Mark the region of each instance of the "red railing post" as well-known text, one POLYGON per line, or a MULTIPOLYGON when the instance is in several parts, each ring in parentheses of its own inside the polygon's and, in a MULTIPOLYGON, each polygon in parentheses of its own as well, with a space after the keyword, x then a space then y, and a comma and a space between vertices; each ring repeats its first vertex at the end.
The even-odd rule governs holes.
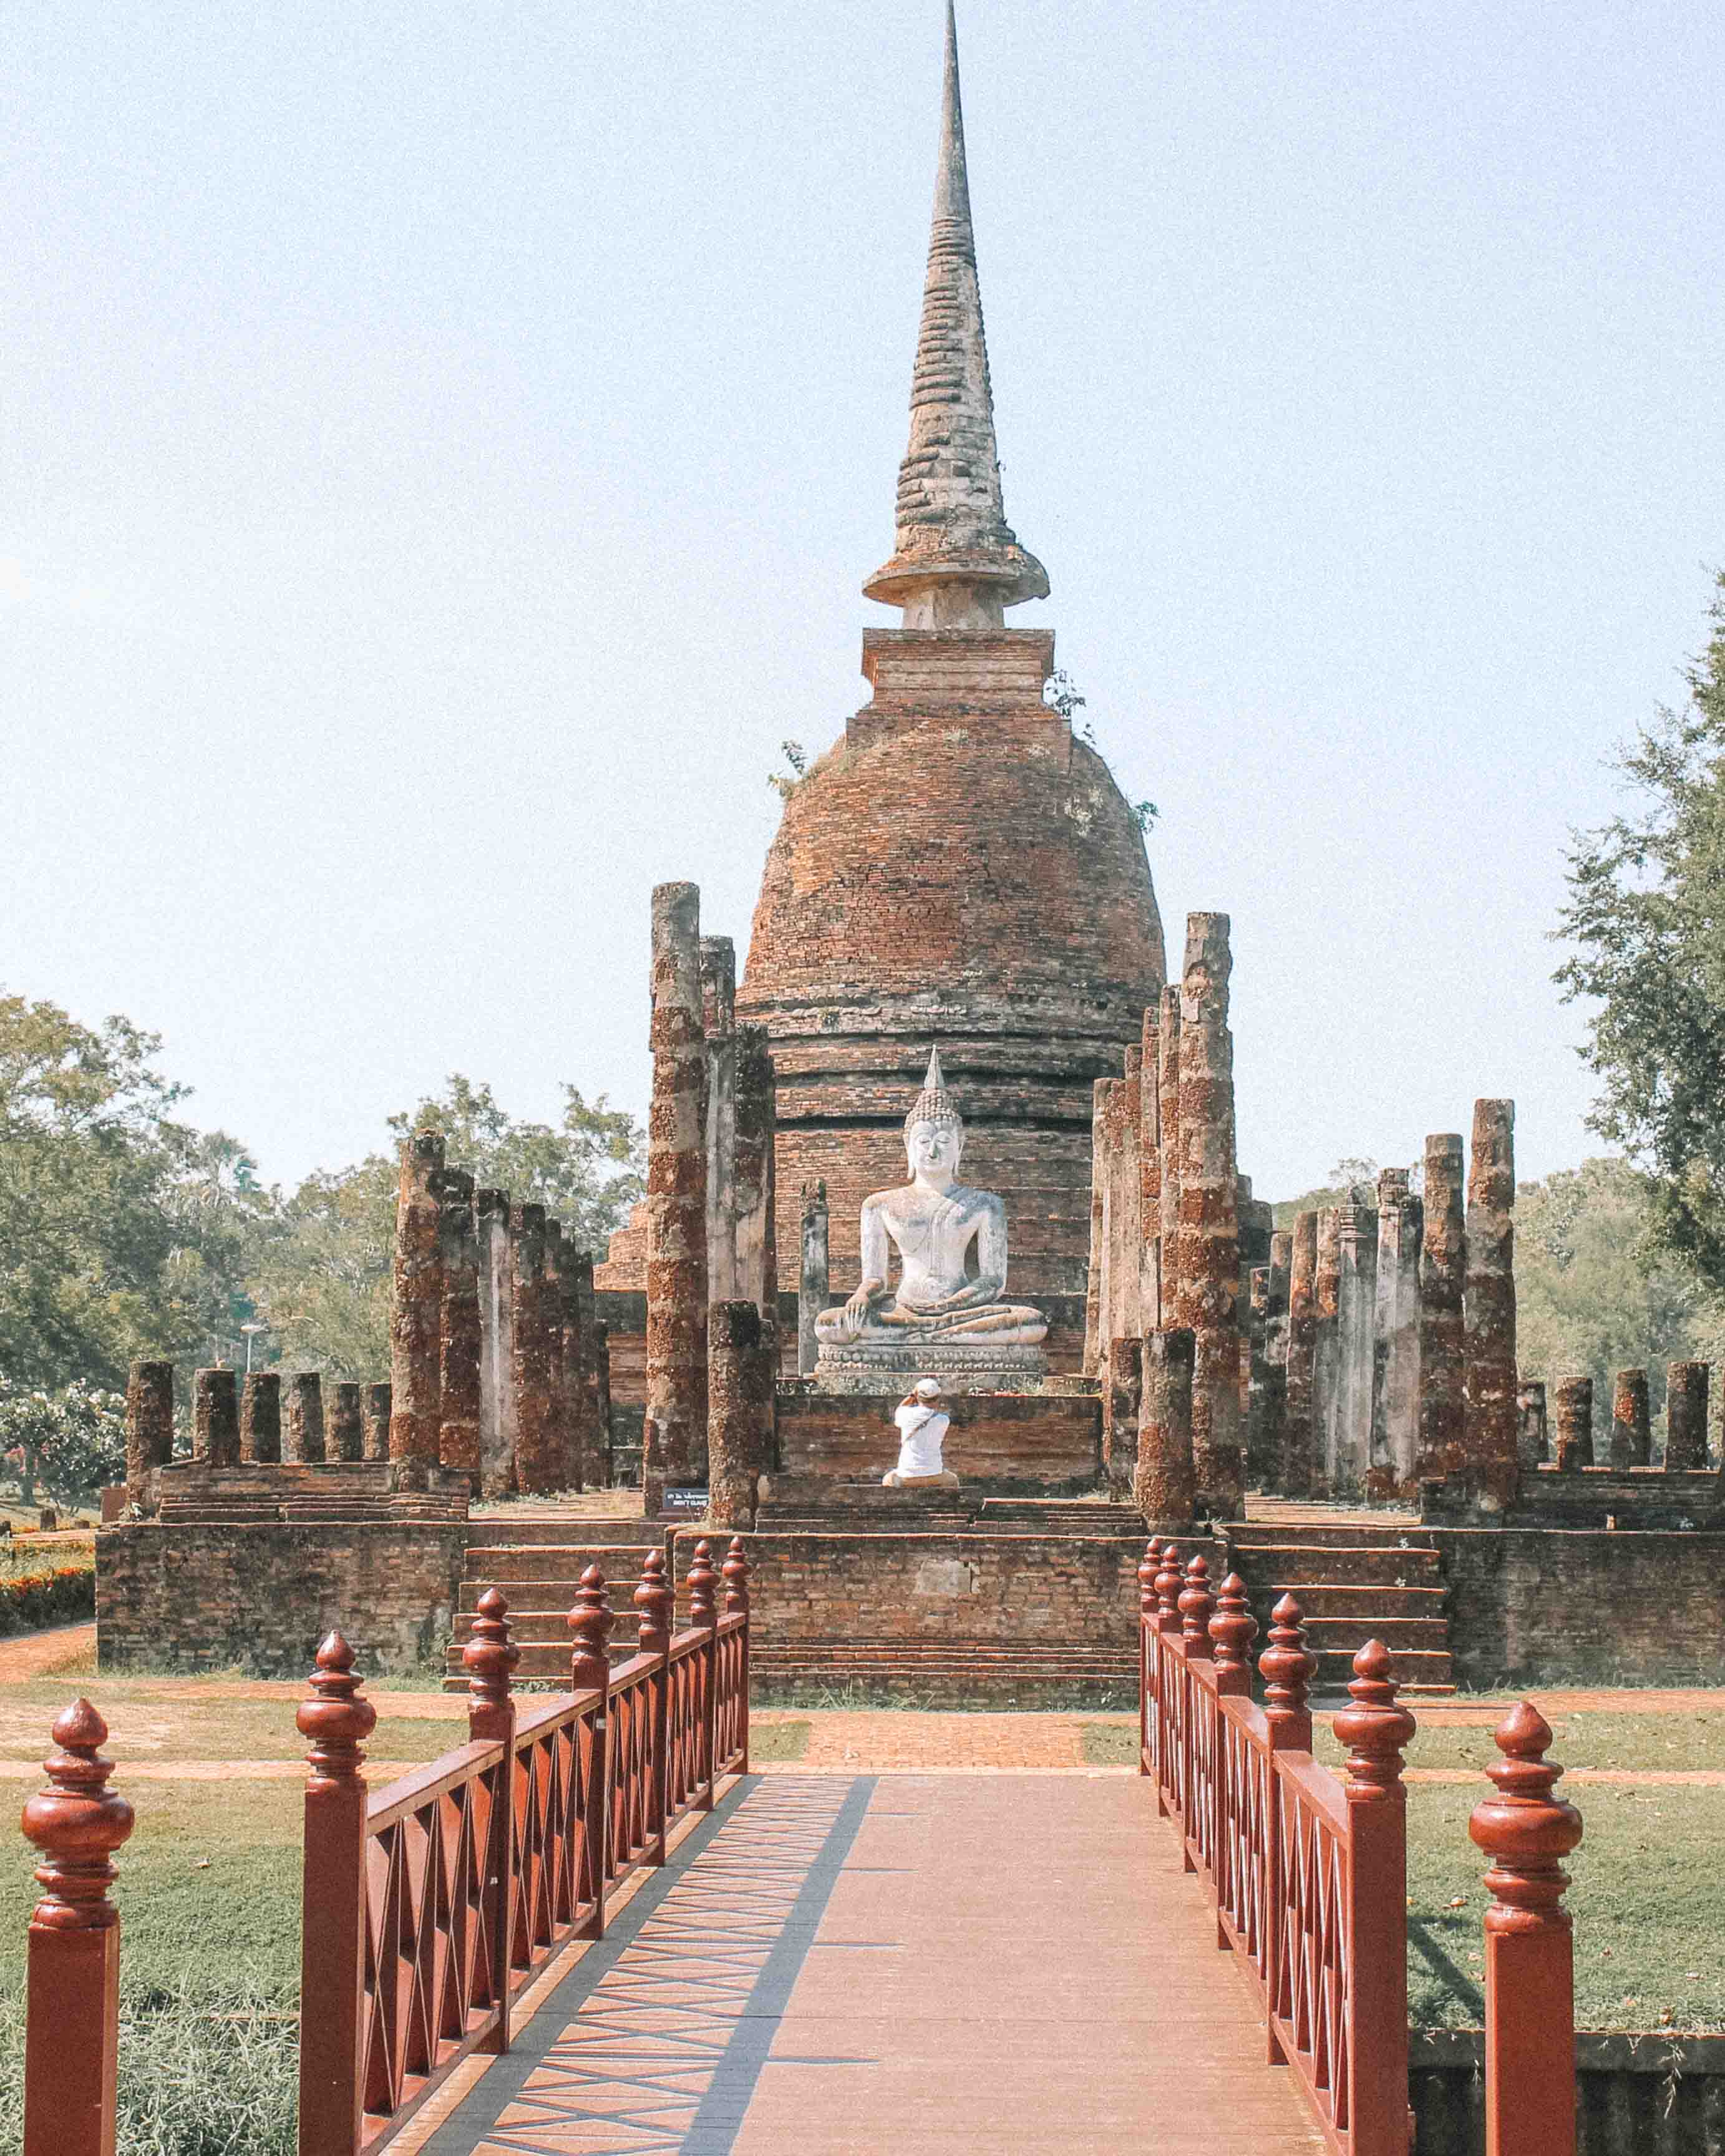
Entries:
POLYGON ((631 1599, 640 1614, 638 1629, 639 1651, 656 1656, 659 1666, 652 1679, 647 1839, 642 1861, 650 1866, 663 1866, 666 1861, 669 1772, 670 1647, 675 1596, 666 1576, 665 1556, 661 1549, 649 1550, 644 1563, 642 1578, 631 1599))
POLYGON ((1334 1733, 1348 1748, 1346 1793, 1348 1813, 1348 1933, 1349 1952, 1349 2118, 1355 2156, 1405 2156, 1410 2143, 1406 1960, 1406 1805, 1402 1753, 1415 1732, 1415 1719, 1398 1704, 1394 1659, 1382 1642, 1372 1639, 1354 1656, 1350 1707, 1335 1716, 1334 1733))
POLYGON ((1583 1839, 1580 1813, 1551 1794, 1562 1769, 1544 1761, 1553 1731, 1531 1703, 1523 1702, 1497 1728, 1494 1739, 1505 1758, 1485 1769, 1498 1793, 1476 1807, 1470 1819, 1471 1837, 1492 1861, 1484 1877, 1493 1898, 1485 1917, 1485 1970, 1486 2156, 1574 2156, 1577 2143, 1572 1925, 1560 1900, 1569 1881, 1561 1863, 1583 1839))
POLYGON ((721 1570, 726 1584, 725 1615, 740 1615, 744 1621, 737 1635, 742 1756, 737 1771, 746 1775, 749 1771, 750 1642, 751 1623, 748 1584, 750 1568, 742 1537, 733 1537, 721 1570))
POLYGON ((1145 1555, 1137 1569, 1139 1589, 1139 1774, 1151 1774, 1153 1769, 1154 1702, 1156 1676, 1155 1621, 1157 1609, 1156 1576, 1160 1568, 1162 1537, 1153 1535, 1147 1545, 1145 1555))
MULTIPOLYGON (((1245 1581, 1232 1571, 1224 1579, 1208 1629, 1214 1661, 1216 1697, 1250 1698, 1251 1689, 1250 1650, 1258 1628, 1249 1610, 1245 1581)), ((1237 1791, 1228 1772, 1226 1720, 1218 1706, 1215 1756, 1213 1762, 1212 1789, 1216 1813, 1214 1834, 1211 1845, 1215 1871, 1218 1945, 1225 1950, 1231 1946, 1224 1912, 1238 1914, 1241 1888, 1235 1873, 1240 1856, 1232 1810, 1237 1791)))
POLYGON ((1276 2018, 1290 2011, 1289 1976, 1283 1950, 1282 1812, 1276 1755, 1286 1751, 1310 1753, 1313 1725, 1307 1698, 1317 1661, 1306 1648, 1301 1607, 1291 1595, 1284 1595, 1273 1609, 1268 1644, 1258 1661, 1265 1687, 1265 1707, 1271 1761, 1266 1827, 1266 1868, 1264 1919, 1268 1944, 1266 1960, 1267 2056, 1271 2064, 1285 2064, 1286 2056, 1275 2032, 1276 2018))
POLYGON ((1184 1836, 1183 1866, 1189 1872, 1197 1870, 1190 1852, 1191 1842, 1214 1848, 1214 1840, 1206 1840, 1205 1826, 1214 1827, 1214 1821, 1201 1822, 1195 1818, 1197 1725, 1201 1709, 1201 1688, 1189 1669, 1193 1661, 1210 1660, 1209 1624, 1213 1605, 1208 1584, 1208 1563, 1202 1553, 1194 1553, 1185 1568, 1185 1585, 1178 1599, 1184 1661, 1178 1676, 1183 1693, 1182 1706, 1184 1720, 1183 1770, 1180 1800, 1184 1836))
POLYGON ((109 1735, 105 1721, 88 1701, 80 1697, 53 1724, 54 1750, 44 1764, 49 1784, 23 1808, 22 1831, 42 1854, 34 1876, 45 1891, 28 1926, 23 2156, 116 2156, 120 1917, 106 1892, 116 1873, 110 1860, 133 1831, 133 1809, 106 1785, 113 1764, 99 1749, 109 1735))
POLYGON ((497 2025, 482 2048, 499 2056, 511 2049, 511 1928, 513 1917, 515 1861, 514 1754, 518 1712, 512 1689, 512 1674, 521 1656, 511 1638, 506 1599, 495 1585, 481 1594, 461 1658, 469 1678, 469 1740, 501 1743, 504 1751, 489 1818, 484 1892, 487 1913, 490 1989, 497 2025))
POLYGON ((576 1771, 583 1775, 582 1810, 584 1852, 590 1871, 594 1909, 578 1936, 596 1938, 603 1937, 609 1852, 611 1796, 608 1737, 610 1612, 607 1585, 600 1568, 595 1563, 584 1569, 567 1621, 575 1640, 572 1655, 572 1689, 576 1692, 595 1690, 598 1697, 583 1754, 578 1744, 576 1771))
POLYGON ((1183 1581, 1178 1545, 1170 1539, 1163 1541, 1155 1586, 1158 1600, 1155 1640, 1152 1647, 1156 1667, 1155 1702, 1158 1731, 1156 1753, 1158 1816, 1168 1816, 1169 1794, 1178 1796, 1173 1785, 1175 1757, 1171 1743, 1171 1719, 1178 1705, 1172 1698, 1168 1673, 1169 1656, 1163 1640, 1179 1630, 1178 1600, 1183 1581))
POLYGON ((700 1655, 702 1673, 701 1748, 698 1770, 701 1809, 711 1811, 714 1804, 714 1764, 716 1754, 717 1611, 716 1595, 718 1576, 712 1565, 711 1545, 706 1538, 698 1539, 689 1577, 691 1627, 704 1630, 706 1635, 700 1655))
POLYGON ((361 2144, 366 2096, 363 2019, 367 1799, 362 1745, 375 1727, 376 1713, 353 1673, 355 1656, 339 1630, 331 1630, 317 1650, 310 1697, 296 1708, 296 1727, 310 1742, 304 1812, 299 2142, 300 2156, 354 2156, 361 2144))

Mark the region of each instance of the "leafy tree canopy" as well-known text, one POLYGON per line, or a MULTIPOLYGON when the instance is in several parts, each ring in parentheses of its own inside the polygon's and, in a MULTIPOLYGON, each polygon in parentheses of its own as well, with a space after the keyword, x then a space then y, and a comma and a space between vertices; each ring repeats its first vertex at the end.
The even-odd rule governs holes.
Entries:
POLYGON ((1559 931, 1576 948, 1555 976, 1569 997, 1595 999, 1587 1059, 1604 1086, 1590 1122, 1605 1138, 1620 1145, 1650 1173, 1650 1240, 1691 1259, 1712 1285, 1725 1289, 1725 574, 1710 608, 1712 630, 1705 652, 1686 669, 1689 699, 1681 710, 1661 709, 1620 759, 1635 803, 1600 829, 1576 834, 1569 855, 1568 899, 1559 931))
POLYGON ((193 1130, 175 1114, 185 1092, 156 1069, 160 1040, 116 1016, 92 1031, 51 1004, 0 996, 0 1374, 28 1388, 54 1389, 75 1379, 108 1388, 122 1385, 131 1358, 207 1358, 232 1327, 231 1301, 244 1253, 272 1199, 256 1183, 254 1163, 230 1137, 193 1130))
POLYGON ((74 1383, 54 1390, 29 1389, 0 1380, 0 1455, 17 1480, 22 1503, 34 1503, 39 1480, 55 1504, 70 1507, 93 1496, 105 1484, 123 1480, 125 1473, 125 1396, 74 1383))

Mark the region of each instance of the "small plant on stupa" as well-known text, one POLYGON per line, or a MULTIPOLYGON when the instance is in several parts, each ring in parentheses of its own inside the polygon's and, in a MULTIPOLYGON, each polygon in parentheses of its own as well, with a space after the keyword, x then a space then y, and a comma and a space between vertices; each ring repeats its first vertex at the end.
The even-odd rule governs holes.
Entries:
POLYGON ((781 743, 782 752, 790 769, 788 773, 775 772, 768 775, 768 784, 784 800, 788 800, 807 776, 809 763, 808 754, 803 744, 795 740, 787 739, 781 743))

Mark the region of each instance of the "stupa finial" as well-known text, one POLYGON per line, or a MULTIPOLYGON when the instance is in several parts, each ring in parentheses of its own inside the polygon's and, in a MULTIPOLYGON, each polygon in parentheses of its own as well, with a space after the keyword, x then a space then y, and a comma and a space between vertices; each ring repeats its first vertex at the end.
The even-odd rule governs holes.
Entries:
POLYGON ((912 383, 911 439, 899 475, 894 556, 865 583, 865 596, 903 608, 906 628, 986 629, 1001 625, 1003 607, 1048 594, 1047 576, 1039 562, 1020 547, 1004 516, 967 172, 953 0, 947 0, 941 132, 923 306, 912 383))

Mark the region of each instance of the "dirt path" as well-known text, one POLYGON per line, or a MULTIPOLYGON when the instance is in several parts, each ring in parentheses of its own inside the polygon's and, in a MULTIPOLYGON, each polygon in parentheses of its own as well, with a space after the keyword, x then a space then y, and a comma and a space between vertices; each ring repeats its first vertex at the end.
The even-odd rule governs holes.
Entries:
POLYGON ((0 1640, 0 1683, 27 1681, 52 1675, 55 1671, 94 1653, 96 1632, 95 1621, 0 1640))

